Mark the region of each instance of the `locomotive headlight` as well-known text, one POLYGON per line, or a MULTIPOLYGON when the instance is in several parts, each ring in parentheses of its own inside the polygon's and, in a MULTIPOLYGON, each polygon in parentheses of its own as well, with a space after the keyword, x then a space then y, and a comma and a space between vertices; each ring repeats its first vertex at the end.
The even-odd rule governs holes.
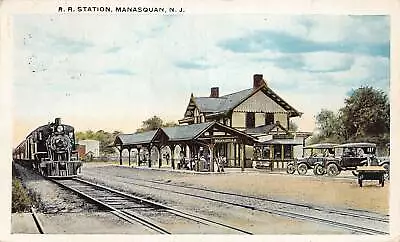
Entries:
POLYGON ((57 128, 57 132, 62 132, 64 130, 63 126, 58 126, 57 128))

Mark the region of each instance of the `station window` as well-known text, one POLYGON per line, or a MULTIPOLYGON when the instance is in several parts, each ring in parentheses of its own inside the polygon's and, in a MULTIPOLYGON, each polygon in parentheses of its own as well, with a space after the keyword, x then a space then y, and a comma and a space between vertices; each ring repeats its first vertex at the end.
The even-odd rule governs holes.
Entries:
POLYGON ((255 113, 253 112, 247 112, 246 115, 246 128, 254 128, 255 126, 255 113))
POLYGON ((263 147, 262 154, 262 158, 265 159, 269 159, 270 157, 270 148, 268 147, 263 147))
POLYGON ((267 125, 274 124, 274 114, 272 113, 265 113, 265 124, 267 125))
POLYGON ((293 146, 291 145, 284 145, 284 158, 287 159, 292 159, 293 157, 293 146))
POLYGON ((282 150, 281 145, 274 145, 274 159, 278 159, 280 160, 282 158, 281 155, 282 150))

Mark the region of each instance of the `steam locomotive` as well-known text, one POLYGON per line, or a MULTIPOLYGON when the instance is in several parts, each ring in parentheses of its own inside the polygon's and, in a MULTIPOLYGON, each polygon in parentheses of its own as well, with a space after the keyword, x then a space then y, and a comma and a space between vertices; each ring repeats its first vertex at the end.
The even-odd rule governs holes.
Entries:
POLYGON ((20 143, 13 151, 13 160, 18 163, 20 163, 26 167, 35 170, 45 177, 60 178, 67 178, 77 176, 81 169, 82 163, 79 159, 75 141, 74 129, 71 125, 61 124, 61 118, 56 118, 54 122, 38 127, 27 136, 25 140, 20 143))

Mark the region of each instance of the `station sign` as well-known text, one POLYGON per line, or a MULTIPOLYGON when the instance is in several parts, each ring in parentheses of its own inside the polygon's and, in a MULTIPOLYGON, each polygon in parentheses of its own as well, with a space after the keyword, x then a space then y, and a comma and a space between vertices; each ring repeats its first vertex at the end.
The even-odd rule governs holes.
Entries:
POLYGON ((216 140, 215 138, 215 143, 236 143, 237 141, 237 139, 235 138, 217 138, 216 140))

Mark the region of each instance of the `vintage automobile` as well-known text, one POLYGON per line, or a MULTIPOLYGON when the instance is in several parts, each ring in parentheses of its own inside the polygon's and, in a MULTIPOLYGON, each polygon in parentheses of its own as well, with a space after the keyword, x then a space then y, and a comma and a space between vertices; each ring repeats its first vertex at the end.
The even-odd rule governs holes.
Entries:
MULTIPOLYGON (((319 162, 322 163, 324 159, 334 159, 334 148, 338 144, 326 143, 322 143, 320 144, 315 144, 303 147, 303 157, 295 160, 289 163, 287 167, 287 173, 292 174, 297 170, 298 174, 303 175, 307 173, 308 169, 313 169, 315 164, 319 162)), ((314 169, 314 174, 316 174, 314 169)))
POLYGON ((348 170, 352 170, 353 175, 357 176, 357 172, 356 170, 358 166, 376 165, 380 165, 378 160, 375 155, 376 151, 376 144, 370 143, 348 143, 340 145, 334 147, 335 151, 335 159, 327 160, 323 160, 315 164, 314 168, 314 172, 318 175, 322 175, 326 173, 330 176, 337 176, 341 171, 348 170))
POLYGON ((378 161, 378 165, 383 167, 384 168, 386 172, 385 175, 385 179, 389 180, 390 178, 390 143, 386 144, 387 154, 387 156, 385 156, 377 157, 378 161))

